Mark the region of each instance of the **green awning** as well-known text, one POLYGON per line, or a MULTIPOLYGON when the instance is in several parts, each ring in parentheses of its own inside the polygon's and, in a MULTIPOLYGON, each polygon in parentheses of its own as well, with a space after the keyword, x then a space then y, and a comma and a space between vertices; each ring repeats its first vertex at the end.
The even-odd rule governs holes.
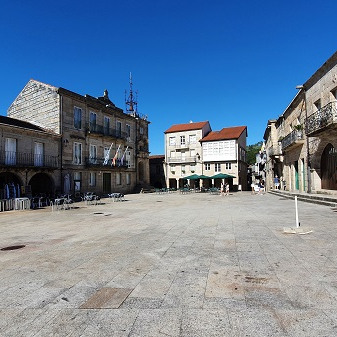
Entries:
POLYGON ((211 177, 203 175, 199 175, 199 178, 202 179, 211 179, 211 177))
POLYGON ((209 177, 212 179, 222 179, 231 178, 235 178, 235 176, 230 175, 222 173, 220 173, 216 175, 209 177))
POLYGON ((197 174, 192 174, 194 175, 187 176, 182 179, 185 179, 195 180, 199 179, 199 176, 197 174))

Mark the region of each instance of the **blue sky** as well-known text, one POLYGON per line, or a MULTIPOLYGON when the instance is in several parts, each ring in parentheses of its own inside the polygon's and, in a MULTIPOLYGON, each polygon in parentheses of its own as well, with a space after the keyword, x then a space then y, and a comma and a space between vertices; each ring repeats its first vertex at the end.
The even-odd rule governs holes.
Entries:
POLYGON ((124 90, 128 88, 129 72, 133 74, 134 89, 138 90, 138 110, 149 117, 150 149, 152 154, 164 153, 164 131, 174 124, 209 120, 213 130, 219 130, 224 127, 243 125, 248 125, 248 145, 262 140, 267 121, 280 115, 296 93, 295 86, 304 83, 336 50, 337 14, 337 1, 288 0, 278 1, 175 0, 85 1, 12 1, 0 1, 0 114, 5 115, 8 107, 30 78, 65 88, 83 95, 101 96, 104 89, 108 89, 110 99, 119 107, 124 108, 124 90))

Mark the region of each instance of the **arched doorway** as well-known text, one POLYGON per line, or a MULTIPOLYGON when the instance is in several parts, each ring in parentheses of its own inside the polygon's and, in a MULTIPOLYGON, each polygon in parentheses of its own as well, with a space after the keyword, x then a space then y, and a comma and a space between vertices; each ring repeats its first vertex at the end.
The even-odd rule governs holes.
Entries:
POLYGON ((336 149, 331 145, 333 144, 328 144, 325 148, 322 154, 321 161, 321 187, 322 189, 326 189, 337 190, 337 153, 336 149))
POLYGON ((143 162, 139 162, 138 165, 138 172, 139 182, 143 182, 144 178, 144 166, 143 162))
POLYGON ((52 178, 48 175, 44 173, 36 173, 31 179, 29 183, 31 187, 32 195, 34 196, 43 194, 44 195, 48 196, 52 196, 54 191, 54 184, 52 178))
POLYGON ((1 173, 0 174, 0 197, 1 199, 17 197, 20 193, 21 186, 22 184, 21 180, 16 174, 9 172, 3 172, 1 173))

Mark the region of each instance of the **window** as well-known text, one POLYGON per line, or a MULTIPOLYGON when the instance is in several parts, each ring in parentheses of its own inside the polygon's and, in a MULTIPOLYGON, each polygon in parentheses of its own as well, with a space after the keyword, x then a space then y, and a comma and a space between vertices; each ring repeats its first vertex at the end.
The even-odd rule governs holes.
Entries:
POLYGON ((110 124, 110 118, 106 116, 104 116, 104 134, 107 135, 109 134, 110 124))
POLYGON ((132 140, 131 139, 131 126, 128 124, 126 124, 126 130, 128 141, 132 140))
POLYGON ((94 164, 97 162, 97 149, 96 145, 94 145, 90 144, 89 151, 89 163, 94 164))
POLYGON ((205 163, 205 169, 206 171, 210 170, 210 163, 205 163))
POLYGON ((176 152, 175 151, 171 151, 170 154, 170 158, 175 158, 176 152))
POLYGON ((43 166, 43 152, 44 154, 43 147, 43 143, 37 142, 35 142, 34 147, 34 166, 43 166))
POLYGON ((176 143, 176 138, 174 137, 169 137, 169 145, 175 145, 176 143))
POLYGON ((131 151, 129 150, 127 151, 126 152, 126 159, 125 157, 127 167, 130 168, 131 166, 131 151))
POLYGON ((82 123, 81 124, 82 120, 82 109, 77 107, 74 107, 74 127, 77 129, 81 129, 82 123))
POLYGON ((189 138, 189 143, 192 144, 196 143, 196 135, 190 135, 189 138))
POLYGON ((175 171, 175 165, 170 165, 170 169, 171 173, 174 173, 175 171))
POLYGON ((74 187, 76 192, 79 192, 81 189, 81 172, 74 172, 74 187))
POLYGON ((193 173, 195 172, 196 166, 195 164, 191 164, 190 167, 190 172, 193 173))
POLYGON ((231 168, 231 163, 227 163, 225 164, 226 166, 226 170, 230 170, 231 168))
POLYGON ((90 172, 89 175, 89 186, 96 186, 96 173, 92 172, 90 172))
POLYGON ((8 165, 15 165, 16 163, 16 153, 17 143, 16 145, 17 140, 13 138, 6 138, 5 145, 5 164, 8 165))
POLYGON ((126 184, 129 185, 131 184, 131 175, 132 174, 128 173, 126 175, 126 184))
POLYGON ((121 185, 121 173, 116 173, 116 185, 121 185))
POLYGON ((181 168, 181 172, 183 173, 187 172, 186 171, 185 165, 182 165, 181 168))
POLYGON ((117 121, 116 124, 116 135, 117 137, 121 137, 122 123, 119 121, 117 121))
POLYGON ((215 172, 221 172, 221 164, 219 163, 215 163, 215 172))
POLYGON ((78 165, 82 164, 82 144, 80 143, 75 142, 74 144, 73 157, 73 162, 78 165))
POLYGON ((90 129, 92 131, 96 131, 96 123, 97 117, 96 113, 90 111, 90 115, 89 119, 90 129))
POLYGON ((180 143, 181 145, 185 145, 185 136, 180 136, 180 143))
POLYGON ((144 134, 144 130, 143 127, 140 127, 140 134, 144 134))
POLYGON ((190 156, 193 157, 195 156, 195 149, 191 149, 190 152, 190 156))
POLYGON ((318 110, 322 109, 321 108, 321 100, 320 99, 315 102, 314 103, 315 108, 318 110))

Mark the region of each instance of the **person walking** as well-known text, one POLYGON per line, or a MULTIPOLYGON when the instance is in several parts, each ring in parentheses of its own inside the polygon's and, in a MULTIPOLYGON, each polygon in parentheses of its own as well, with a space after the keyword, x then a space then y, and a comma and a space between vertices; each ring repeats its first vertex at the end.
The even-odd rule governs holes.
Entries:
POLYGON ((229 186, 228 181, 225 185, 225 195, 228 196, 229 194, 229 186))
POLYGON ((278 190, 280 186, 280 182, 278 177, 277 174, 274 178, 274 189, 277 189, 278 190))
POLYGON ((221 196, 224 196, 225 194, 225 185, 222 181, 221 183, 220 192, 221 192, 221 196))

